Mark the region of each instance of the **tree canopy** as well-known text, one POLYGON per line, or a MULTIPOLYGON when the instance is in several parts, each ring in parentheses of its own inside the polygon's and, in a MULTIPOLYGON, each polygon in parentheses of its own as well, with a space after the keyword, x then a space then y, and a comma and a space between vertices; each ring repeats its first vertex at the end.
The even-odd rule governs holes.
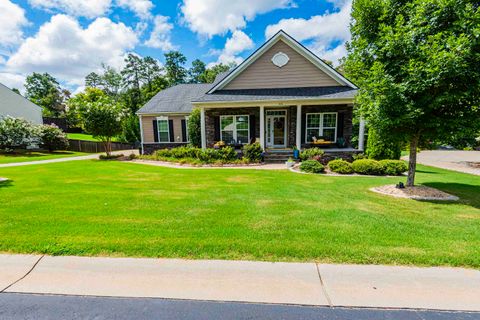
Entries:
POLYGON ((446 139, 453 133, 480 125, 480 67, 480 15, 478 2, 470 0, 357 0, 353 2, 351 27, 352 41, 347 45, 348 55, 344 63, 345 73, 361 88, 357 99, 361 114, 365 116, 370 126, 374 127, 378 133, 387 133, 392 138, 408 141, 410 145, 410 159, 407 185, 413 185, 416 165, 416 151, 419 142, 431 139, 446 139))

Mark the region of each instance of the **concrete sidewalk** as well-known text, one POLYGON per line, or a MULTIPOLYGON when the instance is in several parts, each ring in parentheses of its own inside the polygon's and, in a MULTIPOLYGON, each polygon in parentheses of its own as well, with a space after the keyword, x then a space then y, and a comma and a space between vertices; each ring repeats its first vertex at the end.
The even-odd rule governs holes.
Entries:
MULTIPOLYGON (((64 162, 75 161, 87 160, 94 159, 98 159, 101 153, 92 154, 83 156, 68 157, 44 160, 31 161, 21 162, 17 162, 4 164, 0 164, 0 168, 26 166, 44 164, 64 162)), ((138 150, 133 150, 113 151, 112 154, 119 154, 130 155, 131 153, 138 154, 138 150)))
POLYGON ((0 292, 125 297, 142 297, 262 303, 296 304, 303 305, 395 308, 409 308, 449 310, 480 311, 480 271, 460 268, 426 268, 364 265, 337 265, 306 263, 281 263, 237 261, 161 259, 62 257, 25 255, 0 255, 0 292))

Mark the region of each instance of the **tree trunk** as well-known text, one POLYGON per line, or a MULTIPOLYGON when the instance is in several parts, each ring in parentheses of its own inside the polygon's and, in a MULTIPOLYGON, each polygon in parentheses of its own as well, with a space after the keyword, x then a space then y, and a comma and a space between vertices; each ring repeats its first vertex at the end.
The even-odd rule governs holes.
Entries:
POLYGON ((410 142, 409 161, 408 171, 407 184, 408 187, 414 186, 415 177, 416 165, 417 148, 418 146, 419 137, 420 136, 417 135, 413 136, 410 142))

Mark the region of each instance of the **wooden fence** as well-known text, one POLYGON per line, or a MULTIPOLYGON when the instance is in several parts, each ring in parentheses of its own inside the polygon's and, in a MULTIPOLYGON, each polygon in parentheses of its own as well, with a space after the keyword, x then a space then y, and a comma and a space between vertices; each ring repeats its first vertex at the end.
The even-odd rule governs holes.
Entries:
MULTIPOLYGON (((91 153, 97 153, 104 152, 104 146, 102 142, 89 141, 81 140, 77 140, 69 139, 69 150, 72 151, 91 153)), ((112 142, 111 145, 112 151, 130 150, 135 148, 134 144, 116 142, 112 142)))

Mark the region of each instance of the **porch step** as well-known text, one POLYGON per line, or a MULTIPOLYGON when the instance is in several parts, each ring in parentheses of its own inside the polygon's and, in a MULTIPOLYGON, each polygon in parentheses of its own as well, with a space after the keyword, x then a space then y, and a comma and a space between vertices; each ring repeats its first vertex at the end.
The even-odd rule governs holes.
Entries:
POLYGON ((265 152, 264 158, 265 162, 270 163, 281 163, 286 162, 291 156, 293 159, 293 150, 289 149, 270 149, 265 152))

